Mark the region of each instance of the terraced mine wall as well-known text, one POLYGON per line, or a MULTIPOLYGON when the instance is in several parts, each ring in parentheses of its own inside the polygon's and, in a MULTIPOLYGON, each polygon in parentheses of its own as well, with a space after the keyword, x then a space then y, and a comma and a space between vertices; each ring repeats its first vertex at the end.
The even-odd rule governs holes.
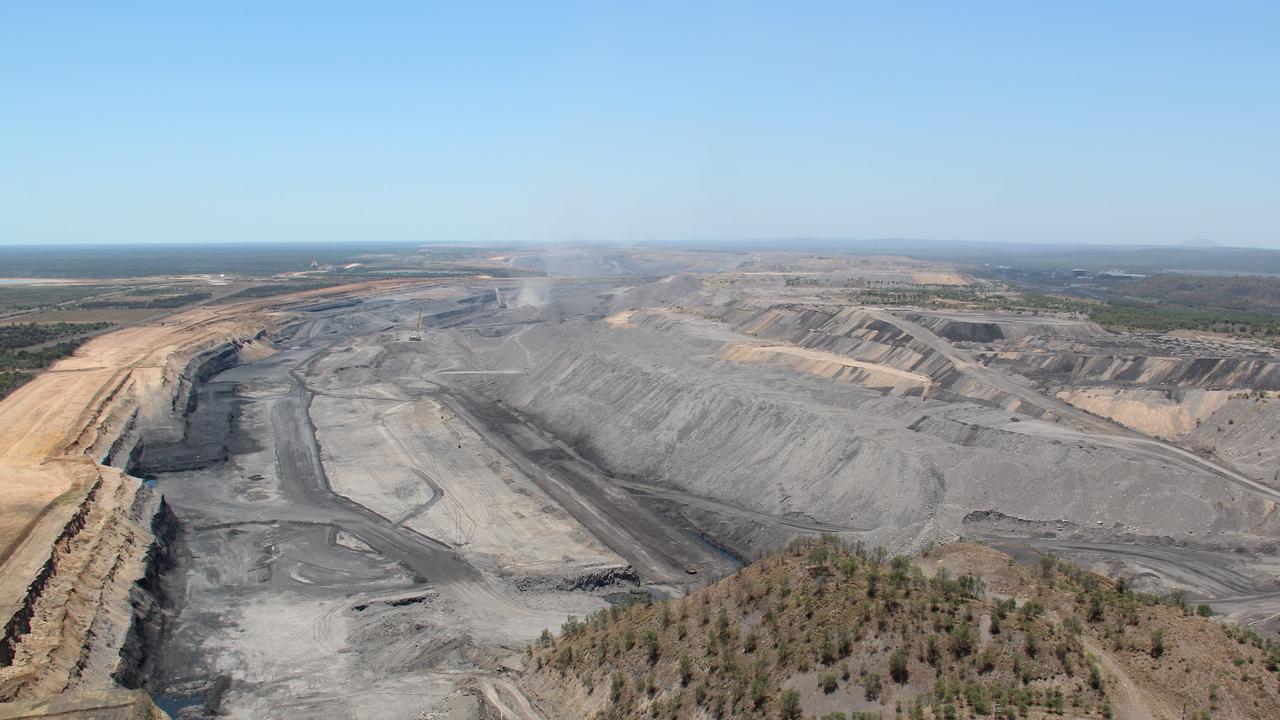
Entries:
POLYGON ((1244 388, 1255 390, 1280 390, 1280 362, 1259 358, 1122 356, 1065 352, 1011 352, 991 353, 990 361, 1043 383, 1102 383, 1144 387, 1221 389, 1244 388))
MULTIPOLYGON (((963 321, 924 313, 900 312, 895 314, 951 342, 1018 342, 1015 348, 980 353, 979 358, 1044 384, 1063 383, 1093 383, 1164 388, 1249 388, 1255 390, 1280 390, 1280 361, 1262 357, 1173 357, 1137 352, 1128 354, 1058 350, 1020 346, 1031 338, 1053 338, 1058 341, 1087 338, 1104 332, 1089 322, 1022 319, 1001 322, 963 321)), ((727 322, 758 338, 770 338, 931 377, 939 385, 971 399, 1005 403, 999 394, 986 393, 979 388, 954 387, 957 376, 950 362, 931 346, 895 324, 881 320, 859 308, 831 310, 794 305, 757 306, 733 303, 700 311, 707 316, 727 322)))
POLYGON ((161 621, 160 598, 155 594, 157 573, 167 564, 173 518, 158 495, 138 480, 106 467, 54 545, 48 561, 30 586, 25 602, 6 625, 0 649, 3 683, 0 687, 4 699, 29 699, 81 686, 101 688, 116 682, 136 688, 147 664, 147 641, 155 637, 161 621))
POLYGON ((761 362, 900 395, 919 395, 936 400, 968 401, 1038 419, 1058 419, 1063 411, 1036 398, 1037 390, 1058 401, 1139 432, 1221 458, 1256 480, 1280 487, 1274 463, 1280 455, 1280 404, 1238 395, 1280 389, 1280 362, 1270 356, 1211 356, 1213 342, 1189 343, 1184 358, 1154 354, 1137 335, 1131 353, 1122 353, 1126 336, 1108 334, 1092 323, 1064 318, 1017 317, 1010 320, 957 319, 948 315, 899 311, 892 316, 858 308, 827 309, 790 305, 760 306, 732 304, 700 311, 759 338, 775 339, 796 346, 788 353, 770 353, 770 348, 744 346, 723 351, 720 357, 735 362, 761 362), (938 338, 945 342, 996 342, 999 349, 979 351, 958 363, 939 347, 938 338), (1090 351, 1061 348, 1077 346, 1091 338, 1102 343, 1090 351), (1009 379, 1003 383, 990 382, 986 368, 1009 379), (898 378, 886 377, 884 370, 901 374, 898 378), (920 379, 908 384, 901 375, 920 379))
POLYGON ((1037 316, 1005 315, 996 320, 984 320, 980 314, 970 317, 957 318, 945 313, 913 312, 898 312, 901 317, 927 328, 941 337, 954 342, 990 343, 1000 341, 1019 341, 1031 337, 1051 337, 1077 339, 1083 340, 1105 331, 1094 323, 1080 320, 1067 320, 1050 316, 1037 316))
POLYGON ((1136 335, 1133 348, 1124 347, 1124 335, 1106 345, 1081 351, 1057 348, 1055 343, 1038 339, 980 355, 992 368, 1018 374, 1038 386, 1042 391, 1085 411, 1155 438, 1163 439, 1206 456, 1219 459, 1250 478, 1280 489, 1280 399, 1273 397, 1280 388, 1280 360, 1264 349, 1215 346, 1215 341, 1186 342, 1175 338, 1162 340, 1169 345, 1187 344, 1173 349, 1182 355, 1162 354, 1160 347, 1147 347, 1143 335, 1136 335))
MULTIPOLYGON (((915 336, 898 325, 857 307, 825 309, 793 305, 758 306, 733 303, 694 311, 727 323, 754 337, 774 339, 841 358, 927 379, 927 384, 919 384, 914 392, 938 399, 965 400, 1013 411, 1035 418, 1044 417, 1045 409, 1030 404, 1000 388, 960 371, 952 361, 927 341, 915 336)), ((847 381, 877 387, 887 384, 870 373, 843 373, 847 381)), ((788 359, 779 364, 795 364, 788 359)))
MULTIPOLYGON (((6 621, 0 644, 0 701, 33 700, 80 689, 136 688, 142 686, 152 671, 152 650, 163 631, 166 601, 159 576, 172 564, 177 520, 157 491, 120 468, 94 462, 95 480, 51 547, 49 557, 34 578, 16 612, 6 621)), ((91 426, 95 430, 80 449, 92 459, 134 467, 138 459, 177 443, 204 437, 203 428, 189 426, 184 419, 198 408, 203 380, 238 363, 242 352, 258 353, 262 334, 223 343, 167 368, 170 377, 161 385, 169 392, 159 405, 171 411, 164 417, 141 418, 158 398, 139 396, 137 384, 125 381, 104 402, 91 426)))
POLYGON ((1153 437, 1165 439, 1206 456, 1219 458, 1249 477, 1271 487, 1280 489, 1280 400, 1274 393, 1232 389, 1213 390, 1194 387, 1112 387, 1084 384, 1050 389, 1057 397, 1082 409, 1153 437))
POLYGON ((205 383, 208 379, 239 364, 242 345, 238 343, 229 343, 224 346, 203 354, 192 362, 189 370, 181 374, 167 414, 150 422, 133 434, 126 453, 124 447, 118 448, 115 458, 118 463, 123 458, 124 466, 131 475, 142 478, 151 478, 155 473, 208 466, 226 459, 228 437, 235 413, 231 393, 226 387, 210 387, 205 383))
MULTIPOLYGON (((1221 542, 1250 538, 1258 527, 1271 527, 1266 503, 1192 469, 1066 435, 1067 440, 1004 429, 1012 420, 1006 411, 957 398, 902 396, 806 374, 796 368, 724 363, 719 351, 736 337, 705 326, 688 332, 636 314, 622 327, 597 333, 545 326, 528 330, 519 339, 539 360, 524 374, 502 376, 497 392, 501 398, 617 476, 638 478, 810 527, 823 523, 903 550, 953 538, 972 529, 963 518, 974 509, 991 510, 1024 520, 1040 532, 1055 532, 1062 519, 1089 537, 1162 536, 1174 533, 1221 542)), ((686 513, 718 543, 749 559, 778 539, 741 530, 750 523, 715 521, 717 511, 699 505, 686 513)), ((780 327, 775 319, 773 332, 803 340, 814 334, 780 327)), ((863 319, 857 325, 883 337, 890 329, 863 319)), ((914 349, 886 346, 876 351, 904 357, 914 349)), ((924 359, 907 367, 925 371, 934 360, 924 359)), ((832 324, 810 313, 810 324, 832 324)))

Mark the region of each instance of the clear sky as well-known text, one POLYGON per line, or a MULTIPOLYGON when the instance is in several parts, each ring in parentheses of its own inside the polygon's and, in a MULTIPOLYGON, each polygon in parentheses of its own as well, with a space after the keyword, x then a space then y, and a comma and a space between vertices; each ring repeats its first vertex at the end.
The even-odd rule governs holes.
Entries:
POLYGON ((331 240, 497 241, 899 237, 994 241, 1176 243, 1202 237, 1221 244, 1280 246, 1280 2, 723 2, 203 2, 57 2, 0 1, 0 242, 331 240))

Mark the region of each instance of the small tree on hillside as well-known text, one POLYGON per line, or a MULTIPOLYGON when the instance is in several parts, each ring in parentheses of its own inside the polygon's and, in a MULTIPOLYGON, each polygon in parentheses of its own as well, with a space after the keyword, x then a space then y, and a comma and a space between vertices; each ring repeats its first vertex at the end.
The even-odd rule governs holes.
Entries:
POLYGON ((779 718, 782 720, 798 720, 802 715, 800 699, 800 695, 798 691, 794 689, 788 689, 781 694, 778 701, 779 707, 779 718))
POLYGON ((1152 658, 1161 658, 1165 651, 1164 640, 1164 632, 1161 628, 1151 632, 1151 643, 1150 654, 1152 658))
POLYGON ((659 657, 660 651, 660 647, 658 638, 656 632, 652 630, 647 630, 644 635, 644 639, 648 660, 651 665, 656 663, 659 657))
POLYGON ((897 684, 906 684, 909 678, 908 662, 909 658, 907 651, 903 648, 899 648, 891 654, 889 664, 891 677, 897 684))
POLYGON ((1057 560, 1056 556, 1051 553, 1040 556, 1039 563, 1042 577, 1048 578, 1051 575, 1057 560))

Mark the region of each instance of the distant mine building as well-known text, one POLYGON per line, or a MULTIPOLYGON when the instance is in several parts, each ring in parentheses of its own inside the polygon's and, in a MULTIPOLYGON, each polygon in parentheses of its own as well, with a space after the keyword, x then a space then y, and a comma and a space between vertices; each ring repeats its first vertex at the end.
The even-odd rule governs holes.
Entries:
POLYGON ((1072 276, 1078 278, 1083 278, 1088 276, 1088 270, 1080 268, 1076 268, 1071 270, 1072 276))

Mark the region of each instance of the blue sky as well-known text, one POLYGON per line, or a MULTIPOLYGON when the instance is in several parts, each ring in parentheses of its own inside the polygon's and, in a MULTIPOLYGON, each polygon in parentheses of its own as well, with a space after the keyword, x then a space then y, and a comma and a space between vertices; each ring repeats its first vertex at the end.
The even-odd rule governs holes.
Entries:
POLYGON ((18 2, 0 2, 0 242, 337 240, 498 241, 900 237, 992 241, 1174 243, 1200 238, 1231 245, 1280 245, 1280 3, 1081 2, 477 3, 244 3, 18 2))

